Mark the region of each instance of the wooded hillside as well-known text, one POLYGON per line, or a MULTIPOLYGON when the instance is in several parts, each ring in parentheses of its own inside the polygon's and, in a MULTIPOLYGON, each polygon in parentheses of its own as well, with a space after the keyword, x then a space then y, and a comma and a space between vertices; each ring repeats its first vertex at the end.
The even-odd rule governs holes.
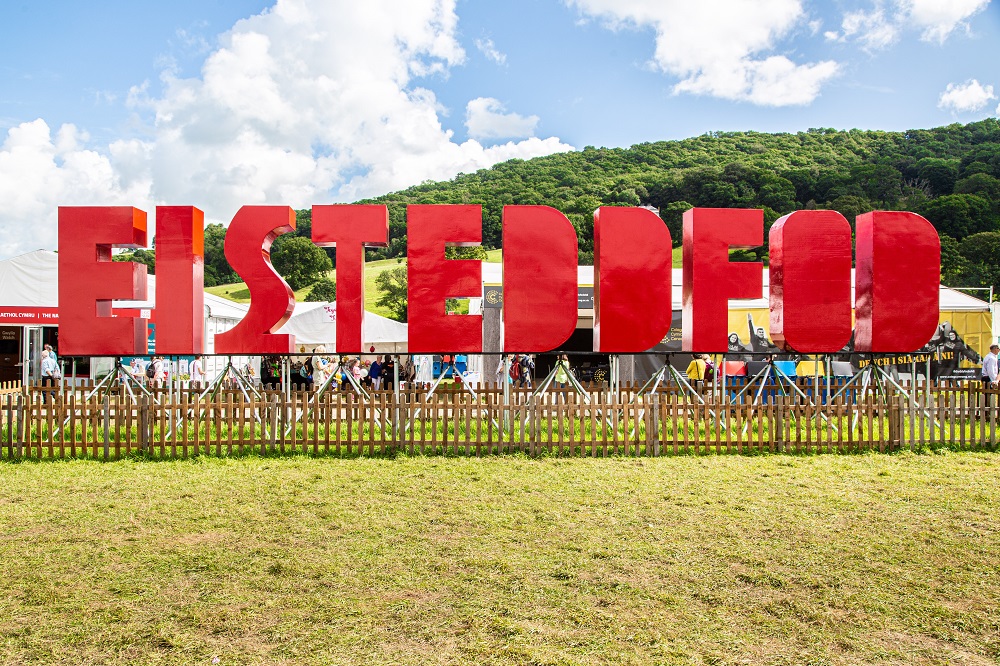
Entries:
MULTIPOLYGON (((418 203, 462 203, 483 205, 483 244, 488 249, 501 247, 501 207, 511 204, 549 205, 565 212, 578 231, 581 263, 592 263, 592 213, 601 205, 648 205, 658 209, 674 240, 679 243, 681 214, 691 206, 764 208, 767 226, 781 215, 799 209, 826 208, 838 210, 852 222, 857 214, 878 209, 910 210, 926 216, 942 235, 943 282, 953 286, 1000 285, 1000 120, 993 118, 974 123, 905 132, 817 129, 797 133, 719 132, 683 140, 640 144, 629 148, 593 148, 527 160, 513 160, 444 182, 430 182, 359 203, 387 204, 390 212, 390 247, 368 254, 380 259, 406 254, 405 206, 418 203)), ((206 281, 228 282, 233 276, 221 254, 223 228, 212 224, 206 232, 206 281)), ((310 211, 299 211, 296 235, 311 236, 310 211)), ((287 235, 277 240, 271 256, 280 255, 291 239, 287 235)), ((767 246, 745 255, 766 259, 767 246)))
MULTIPOLYGON (((387 257, 405 254, 405 205, 413 203, 482 203, 485 247, 500 247, 501 207, 510 204, 550 205, 566 213, 578 231, 581 262, 592 261, 592 212, 600 205, 649 205, 658 209, 676 244, 680 242, 680 215, 691 206, 764 208, 767 226, 781 215, 799 209, 826 208, 838 210, 852 222, 857 214, 878 209, 908 210, 924 215, 941 233, 944 281, 955 286, 1000 285, 1000 121, 994 118, 975 123, 903 132, 819 129, 796 133, 766 134, 754 132, 711 133, 691 139, 641 144, 625 149, 587 147, 582 151, 525 160, 513 160, 445 182, 428 183, 366 201, 389 205, 391 246, 381 254, 387 257)), ((755 255, 766 257, 766 246, 755 255)))

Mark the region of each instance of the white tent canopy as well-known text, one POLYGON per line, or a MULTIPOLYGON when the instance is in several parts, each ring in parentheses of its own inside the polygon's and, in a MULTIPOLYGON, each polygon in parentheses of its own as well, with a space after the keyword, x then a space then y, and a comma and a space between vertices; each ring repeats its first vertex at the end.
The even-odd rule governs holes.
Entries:
MULTIPOLYGON (((336 343, 336 307, 334 303, 305 302, 296 304, 293 315, 277 333, 295 335, 297 345, 312 347, 322 344, 327 347, 327 351, 333 351, 336 343)), ((362 328, 362 342, 365 352, 374 345, 376 353, 399 353, 407 351, 408 329, 406 324, 366 311, 362 328)))
POLYGON ((58 307, 58 256, 55 252, 44 250, 37 250, 0 262, 0 305, 14 307, 58 307))

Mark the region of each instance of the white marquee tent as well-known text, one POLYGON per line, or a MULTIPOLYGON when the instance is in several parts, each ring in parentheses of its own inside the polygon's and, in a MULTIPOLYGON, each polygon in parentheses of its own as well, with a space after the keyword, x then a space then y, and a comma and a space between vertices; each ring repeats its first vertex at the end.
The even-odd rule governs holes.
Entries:
MULTIPOLYGON (((332 353, 336 343, 336 307, 334 303, 306 302, 296 304, 293 315, 277 333, 292 334, 296 336, 296 345, 311 348, 322 343, 332 353)), ((375 346, 375 353, 402 353, 407 351, 408 329, 406 324, 366 311, 362 328, 362 343, 365 351, 369 351, 370 347, 375 346)))

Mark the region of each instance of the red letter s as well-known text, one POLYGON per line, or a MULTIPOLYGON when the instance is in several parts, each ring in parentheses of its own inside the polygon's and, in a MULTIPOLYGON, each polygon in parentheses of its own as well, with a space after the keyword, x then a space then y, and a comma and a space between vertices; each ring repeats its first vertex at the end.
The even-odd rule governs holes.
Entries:
POLYGON ((246 316, 234 328, 215 336, 215 352, 226 354, 279 354, 294 353, 294 335, 274 334, 290 317, 294 308, 294 294, 287 284, 274 269, 270 261, 270 249, 275 237, 295 230, 295 212, 288 206, 243 206, 234 217, 227 231, 224 248, 227 261, 245 281, 251 293, 251 306, 246 316))

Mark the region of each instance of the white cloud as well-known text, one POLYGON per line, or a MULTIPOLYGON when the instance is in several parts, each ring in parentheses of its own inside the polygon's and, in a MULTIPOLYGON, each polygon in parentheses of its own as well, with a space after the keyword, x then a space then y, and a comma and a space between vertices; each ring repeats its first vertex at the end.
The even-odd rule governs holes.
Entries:
POLYGON ((873 51, 883 49, 894 43, 899 37, 900 28, 897 22, 887 17, 884 11, 880 8, 870 12, 862 10, 846 13, 843 19, 840 33, 827 33, 828 38, 832 38, 842 42, 853 38, 860 42, 865 51, 873 51))
POLYGON ((972 79, 962 84, 949 83, 944 91, 940 96, 938 106, 943 109, 947 109, 957 113, 977 111, 983 108, 991 101, 997 98, 991 85, 982 86, 976 79, 972 79))
POLYGON ((475 139, 520 138, 532 136, 539 121, 539 116, 524 116, 514 113, 507 113, 502 103, 494 98, 480 98, 469 101, 466 108, 466 119, 465 123, 470 137, 475 139))
POLYGON ((985 8, 991 0, 892 0, 874 0, 871 11, 859 10, 847 12, 842 20, 841 31, 824 33, 827 39, 838 41, 857 40, 868 52, 887 48, 897 41, 904 30, 910 29, 920 31, 922 40, 942 43, 958 28, 968 29, 968 19, 985 8))
POLYGON ((798 64, 783 55, 767 55, 779 40, 807 20, 800 0, 761 0, 752 3, 741 0, 717 0, 713 2, 692 2, 688 0, 564 0, 585 14, 602 19, 611 27, 652 27, 657 34, 653 63, 655 67, 680 79, 673 90, 773 106, 808 104, 819 94, 821 86, 838 73, 838 64, 832 61, 798 64))
POLYGON ((4 211, 0 216, 0 256, 9 256, 37 249, 54 249, 56 245, 56 212, 59 205, 135 205, 149 210, 150 202, 147 195, 150 184, 139 177, 127 182, 120 179, 116 151, 109 156, 84 148, 87 136, 71 124, 62 125, 53 136, 50 128, 43 120, 39 119, 10 128, 0 149, 0 201, 4 201, 4 211))
MULTIPOLYGON (((2 255, 55 245, 56 205, 96 203, 138 205, 151 213, 155 203, 198 205, 211 221, 228 222, 241 204, 286 204, 298 208, 331 201, 350 201, 399 189, 430 179, 445 179, 515 157, 526 158, 573 149, 555 138, 534 138, 488 147, 473 139, 457 144, 439 120, 445 111, 432 92, 418 84, 421 79, 444 82, 450 69, 463 63, 466 55, 456 39, 455 0, 368 0, 279 0, 269 11, 240 21, 219 39, 220 46, 207 57, 197 78, 180 78, 170 67, 162 73, 163 94, 153 94, 144 82, 129 90, 127 106, 149 119, 138 140, 120 140, 98 152, 79 147, 86 141, 74 128, 60 130, 54 139, 42 120, 12 129, 0 154, 0 197, 8 210, 0 220, 2 255)), ((530 136, 536 120, 494 110, 497 122, 507 119, 509 137, 530 136)))
POLYGON ((991 0, 900 0, 901 13, 905 15, 913 26, 922 31, 921 38, 926 41, 944 42, 953 31, 960 27, 968 28, 967 20, 987 7, 991 0))
POLYGON ((497 49, 492 39, 487 38, 486 40, 480 39, 475 40, 475 45, 479 51, 483 53, 488 59, 498 65, 504 65, 506 61, 506 55, 497 49))

